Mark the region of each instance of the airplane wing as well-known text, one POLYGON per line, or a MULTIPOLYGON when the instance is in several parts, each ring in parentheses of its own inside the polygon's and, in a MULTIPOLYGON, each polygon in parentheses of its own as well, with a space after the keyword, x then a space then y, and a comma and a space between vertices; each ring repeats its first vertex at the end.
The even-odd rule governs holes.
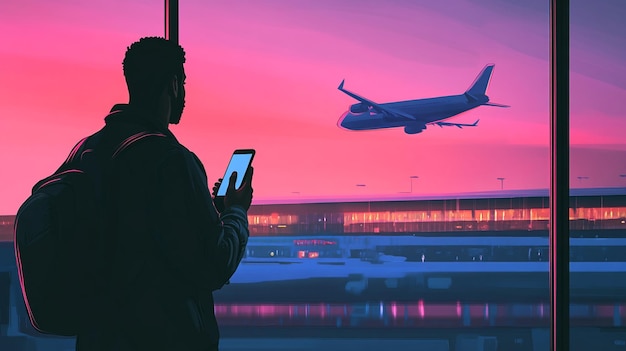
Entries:
POLYGON ((343 79, 338 88, 341 91, 355 99, 371 107, 378 112, 382 113, 386 116, 399 119, 406 119, 415 121, 416 119, 415 117, 403 112, 384 106, 366 98, 362 97, 343 88, 345 80, 343 79))
POLYGON ((511 107, 508 105, 500 104, 496 103, 488 102, 482 105, 490 106, 506 108, 511 107))
POLYGON ((478 125, 479 120, 476 120, 474 123, 470 124, 457 123, 447 122, 434 122, 429 124, 437 125, 441 127, 448 126, 455 126, 462 129, 462 127, 473 127, 478 125))

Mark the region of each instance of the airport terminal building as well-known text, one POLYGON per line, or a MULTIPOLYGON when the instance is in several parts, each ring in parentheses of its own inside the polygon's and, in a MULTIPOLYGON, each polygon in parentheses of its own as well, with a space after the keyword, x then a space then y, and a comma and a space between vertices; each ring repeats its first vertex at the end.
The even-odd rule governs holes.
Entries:
MULTIPOLYGON (((549 255, 548 246, 549 210, 548 191, 543 190, 505 191, 449 196, 428 197, 424 196, 388 198, 374 201, 303 202, 305 201, 257 204, 249 210, 250 229, 252 238, 248 246, 246 260, 329 258, 357 258, 374 261, 383 256, 396 256, 409 261, 488 261, 511 262, 547 261, 549 255)), ((598 188, 594 189, 573 189, 570 197, 571 261, 619 261, 626 257, 626 188, 598 188), (590 240, 601 237, 607 240, 590 240)))
MULTIPOLYGON (((390 197, 377 201, 358 200, 317 203, 289 202, 260 204, 252 206, 249 212, 251 236, 312 235, 422 235, 426 233, 454 233, 458 235, 487 235, 496 231, 524 231, 528 236, 542 235, 536 231, 547 231, 550 212, 547 190, 524 190, 520 191, 504 191, 469 194, 457 196, 442 196, 390 197)), ((580 231, 599 229, 626 229, 626 188, 604 188, 600 189, 572 189, 570 200, 570 229, 580 231)))

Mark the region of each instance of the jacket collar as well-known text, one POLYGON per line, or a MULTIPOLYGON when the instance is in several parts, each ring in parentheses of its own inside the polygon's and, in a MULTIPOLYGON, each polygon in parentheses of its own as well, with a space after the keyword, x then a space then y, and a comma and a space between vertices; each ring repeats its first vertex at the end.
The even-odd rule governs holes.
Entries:
POLYGON ((133 123, 144 127, 148 130, 161 132, 169 137, 176 139, 169 129, 160 127, 152 120, 147 112, 133 107, 127 104, 117 104, 112 107, 109 114, 105 118, 105 123, 108 125, 112 123, 133 123))

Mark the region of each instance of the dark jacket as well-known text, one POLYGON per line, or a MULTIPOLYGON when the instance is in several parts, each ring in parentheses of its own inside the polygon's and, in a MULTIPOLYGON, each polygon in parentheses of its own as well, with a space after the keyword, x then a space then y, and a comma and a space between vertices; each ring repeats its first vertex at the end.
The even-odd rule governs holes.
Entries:
POLYGON ((152 124, 147 116, 124 105, 116 105, 105 120, 104 139, 124 135, 146 135, 138 133, 148 131, 153 135, 142 138, 117 156, 112 168, 107 225, 115 241, 110 280, 112 306, 109 311, 86 325, 85 331, 78 335, 77 350, 217 350, 219 333, 214 313, 213 291, 227 283, 242 259, 249 234, 246 211, 240 207, 234 206, 219 214, 214 206, 203 165, 195 155, 179 143, 169 130, 160 130, 152 124))

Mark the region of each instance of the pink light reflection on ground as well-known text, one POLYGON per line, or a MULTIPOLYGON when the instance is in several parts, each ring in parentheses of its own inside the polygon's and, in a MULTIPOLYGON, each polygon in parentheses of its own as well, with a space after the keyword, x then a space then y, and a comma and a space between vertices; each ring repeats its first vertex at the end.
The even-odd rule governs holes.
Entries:
MULTIPOLYGON (((309 304, 216 304, 215 313, 221 323, 232 326, 277 324, 288 326, 309 325, 336 327, 343 324, 353 327, 369 326, 388 327, 383 311, 390 311, 391 318, 394 322, 391 326, 403 327, 426 326, 430 325, 454 327, 459 325, 463 317, 463 307, 467 307, 471 322, 467 327, 488 326, 531 326, 544 325, 548 320, 545 303, 529 304, 463 304, 458 301, 454 303, 428 303, 420 301, 402 303, 394 302, 381 302, 368 305, 371 312, 376 312, 380 309, 383 313, 362 313, 361 304, 327 304, 323 303, 309 304), (346 324, 350 320, 358 320, 356 325, 346 324), (498 312, 493 315, 494 307, 498 312), (336 321, 343 321, 339 325, 336 321)), ((578 314, 572 316, 572 326, 620 326, 624 320, 626 311, 623 304, 608 304, 606 305, 584 305, 578 314)))

